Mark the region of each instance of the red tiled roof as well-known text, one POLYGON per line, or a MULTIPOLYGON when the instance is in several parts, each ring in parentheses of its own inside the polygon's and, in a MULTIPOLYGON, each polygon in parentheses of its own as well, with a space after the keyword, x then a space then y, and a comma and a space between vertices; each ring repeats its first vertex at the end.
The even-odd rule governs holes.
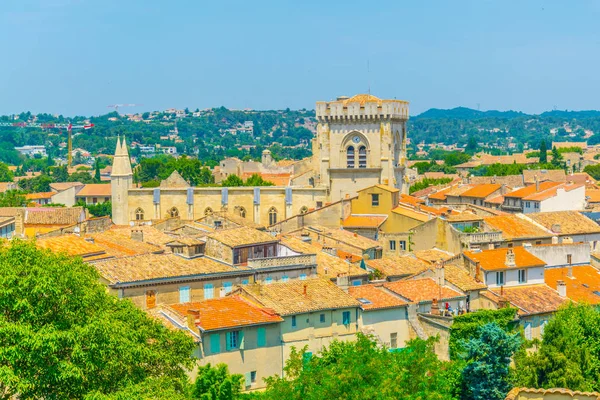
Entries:
POLYGON ((501 188, 501 185, 497 184, 493 184, 483 184, 477 185, 462 193, 460 197, 467 197, 484 198, 492 194, 501 188))
POLYGON ((349 294, 361 303, 361 308, 364 310, 372 310, 407 306, 406 302, 387 292, 382 287, 378 287, 375 285, 371 284, 369 285, 351 286, 348 291, 349 294))
POLYGON ((514 306, 519 308, 518 315, 524 315, 555 312, 563 303, 570 301, 560 296, 557 292, 545 284, 539 284, 537 285, 524 285, 490 289, 489 291, 492 295, 491 299, 498 299, 502 297, 509 301, 514 306))
POLYGON ((283 319, 272 311, 256 306, 244 300, 238 296, 228 296, 223 298, 205 300, 201 302, 195 302, 171 305, 170 307, 184 318, 187 318, 187 315, 190 310, 195 310, 200 314, 195 323, 202 331, 209 331, 233 328, 237 327, 281 322, 283 319))
POLYGON ((380 226, 384 223, 387 218, 387 215, 358 215, 352 214, 342 222, 342 226, 346 228, 358 227, 365 228, 376 228, 380 226))
POLYGON ((542 260, 530 253, 524 247, 515 247, 510 249, 506 248, 502 248, 489 250, 485 250, 477 252, 473 251, 465 251, 464 256, 475 262, 479 262, 482 270, 490 271, 514 268, 524 268, 544 266, 547 264, 542 260), (515 255, 515 267, 510 267, 505 264, 506 260, 506 256, 509 250, 513 251, 515 255))
POLYGON ((454 290, 444 286, 440 287, 432 278, 422 278, 424 279, 406 280, 402 280, 384 284, 385 288, 413 302, 431 301, 434 299, 443 300, 460 297, 466 296, 454 290))
POLYGON ((522 198, 530 195, 535 193, 539 191, 543 191, 562 184, 560 182, 546 181, 539 183, 539 189, 537 189, 535 184, 530 185, 516 190, 508 193, 504 195, 505 197, 516 198, 522 198))
POLYGON ((111 184, 87 184, 77 193, 77 197, 104 196, 111 196, 111 184))
POLYGON ((573 273, 569 277, 569 268, 552 268, 544 270, 545 283, 553 289, 558 289, 557 281, 562 280, 566 286, 566 294, 568 298, 577 302, 585 302, 591 304, 600 304, 600 295, 595 293, 600 293, 600 271, 590 265, 571 267, 573 273))

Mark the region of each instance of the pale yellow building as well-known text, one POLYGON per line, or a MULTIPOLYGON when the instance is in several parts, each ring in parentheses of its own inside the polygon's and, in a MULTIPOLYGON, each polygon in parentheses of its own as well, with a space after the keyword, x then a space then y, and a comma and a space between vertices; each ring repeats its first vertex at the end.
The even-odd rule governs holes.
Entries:
POLYGON ((137 188, 133 186, 133 175, 125 141, 118 140, 111 173, 112 220, 118 225, 175 217, 187 220, 196 220, 217 211, 228 211, 265 226, 272 226, 279 222, 356 194, 360 189, 377 184, 394 187, 405 193, 408 189, 405 179, 406 123, 408 119, 408 102, 397 100, 383 100, 371 95, 362 94, 350 98, 342 97, 335 101, 317 103, 317 135, 313 140, 313 159, 297 163, 308 168, 294 167, 288 186, 254 187, 192 187, 176 171, 156 188, 137 188))

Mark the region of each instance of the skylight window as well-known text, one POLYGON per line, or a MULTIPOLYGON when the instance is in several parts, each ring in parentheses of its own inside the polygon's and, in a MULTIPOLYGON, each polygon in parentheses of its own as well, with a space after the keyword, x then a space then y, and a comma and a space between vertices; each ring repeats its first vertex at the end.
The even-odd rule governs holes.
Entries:
POLYGON ((372 302, 371 301, 364 298, 358 298, 358 301, 363 304, 368 305, 368 304, 372 304, 372 302))

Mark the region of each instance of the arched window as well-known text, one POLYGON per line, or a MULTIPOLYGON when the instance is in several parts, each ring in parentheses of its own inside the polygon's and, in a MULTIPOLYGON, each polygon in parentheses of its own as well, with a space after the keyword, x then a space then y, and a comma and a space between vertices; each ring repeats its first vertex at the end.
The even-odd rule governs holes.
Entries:
POLYGON ((355 164, 355 151, 353 146, 349 146, 346 150, 347 162, 347 168, 354 168, 355 164))
POLYGON ((309 209, 308 211, 308 207, 304 206, 302 208, 301 206, 300 213, 302 215, 308 213, 309 209))
POLYGON ((239 207, 238 212, 239 216, 243 218, 247 217, 246 216, 246 211, 244 207, 239 207))
POLYGON ((179 212, 177 208, 175 206, 168 211, 168 215, 171 217, 177 217, 179 216, 179 212))
POLYGON ((135 219, 138 220, 144 220, 144 213, 143 209, 139 208, 137 208, 135 212, 135 219))
POLYGON ((359 168, 366 168, 367 164, 367 151, 365 146, 361 146, 359 149, 359 153, 358 160, 359 168))
POLYGON ((213 214, 213 210, 209 207, 207 207, 204 212, 205 217, 206 216, 209 216, 213 214))
POLYGON ((269 225, 273 225, 277 223, 277 210, 273 207, 272 206, 269 210, 268 215, 269 213, 269 225))

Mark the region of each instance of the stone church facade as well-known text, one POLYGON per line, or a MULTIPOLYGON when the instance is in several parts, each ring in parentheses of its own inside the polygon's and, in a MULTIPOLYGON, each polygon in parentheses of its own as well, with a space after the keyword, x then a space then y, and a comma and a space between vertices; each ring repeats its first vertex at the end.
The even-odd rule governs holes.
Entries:
POLYGON ((297 179, 291 178, 291 186, 251 187, 191 187, 176 171, 157 188, 133 188, 133 176, 125 141, 117 143, 111 177, 113 222, 119 225, 177 216, 187 220, 195 220, 217 211, 228 211, 249 219, 258 224, 268 226, 291 217, 356 194, 358 190, 374 184, 383 184, 399 188, 403 192, 408 192, 408 186, 405 182, 406 124, 408 117, 408 102, 397 100, 383 100, 371 95, 362 94, 350 98, 342 97, 330 102, 317 102, 316 116, 318 121, 317 134, 312 143, 313 157, 308 162, 311 168, 297 179))

